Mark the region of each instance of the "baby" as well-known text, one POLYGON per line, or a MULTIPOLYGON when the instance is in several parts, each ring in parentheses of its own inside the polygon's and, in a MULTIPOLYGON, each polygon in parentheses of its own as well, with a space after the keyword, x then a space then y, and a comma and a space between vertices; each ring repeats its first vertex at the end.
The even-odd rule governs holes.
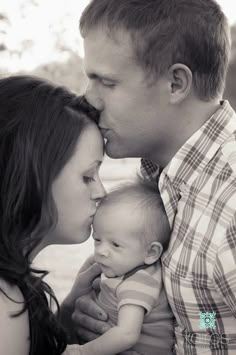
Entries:
POLYGON ((163 286, 161 264, 160 259, 162 252, 168 247, 170 232, 169 225, 160 196, 157 191, 157 187, 142 180, 119 188, 108 194, 100 203, 94 219, 93 228, 93 235, 95 246, 95 259, 101 269, 101 290, 98 296, 98 303, 108 314, 111 327, 107 332, 96 339, 84 345, 79 346, 79 354, 86 355, 110 355, 120 353, 124 354, 165 355, 172 354, 173 340, 173 316, 169 307, 163 286))

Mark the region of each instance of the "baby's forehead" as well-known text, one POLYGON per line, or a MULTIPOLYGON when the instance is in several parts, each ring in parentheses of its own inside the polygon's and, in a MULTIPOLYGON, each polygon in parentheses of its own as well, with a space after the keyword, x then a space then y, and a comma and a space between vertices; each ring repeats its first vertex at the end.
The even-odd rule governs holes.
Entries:
POLYGON ((105 203, 99 206, 96 214, 94 218, 93 225, 94 235, 112 240, 114 239, 117 242, 127 243, 125 241, 129 244, 134 241, 135 242, 145 242, 144 236, 146 233, 146 215, 141 207, 134 204, 130 204, 119 200, 119 203, 105 203))
POLYGON ((109 201, 101 204, 98 208, 93 221, 94 226, 108 225, 112 228, 114 225, 114 228, 121 228, 125 229, 125 227, 130 227, 134 224, 140 227, 141 223, 141 218, 140 220, 142 214, 140 210, 136 205, 127 203, 126 201, 121 201, 114 203, 109 201))
POLYGON ((118 217, 123 215, 122 212, 132 213, 132 214, 136 212, 140 212, 142 208, 141 207, 137 198, 135 199, 122 199, 114 201, 107 201, 103 202, 99 205, 95 216, 99 218, 100 217, 101 218, 104 213, 111 215, 115 215, 118 217))

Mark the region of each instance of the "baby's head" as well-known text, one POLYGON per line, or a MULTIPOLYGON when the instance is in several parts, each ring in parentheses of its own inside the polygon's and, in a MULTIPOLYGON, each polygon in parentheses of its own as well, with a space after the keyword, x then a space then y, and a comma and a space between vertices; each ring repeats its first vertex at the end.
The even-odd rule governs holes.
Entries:
POLYGON ((121 186, 106 195, 100 203, 95 216, 93 224, 93 235, 95 242, 95 259, 100 265, 105 275, 109 277, 121 276, 139 266, 150 265, 156 262, 160 257, 162 253, 168 246, 170 234, 170 229, 168 221, 161 198, 156 186, 141 179, 139 181, 121 186))

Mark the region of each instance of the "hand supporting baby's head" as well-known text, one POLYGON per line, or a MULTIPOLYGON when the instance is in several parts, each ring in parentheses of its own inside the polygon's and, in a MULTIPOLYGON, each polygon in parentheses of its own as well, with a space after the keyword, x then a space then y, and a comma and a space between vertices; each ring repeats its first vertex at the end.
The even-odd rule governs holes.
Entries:
POLYGON ((139 266, 150 265, 156 262, 160 257, 162 253, 168 246, 170 234, 170 229, 161 198, 156 185, 139 178, 137 182, 125 184, 120 186, 105 196, 105 197, 100 203, 94 219, 93 228, 94 232, 93 235, 95 242, 95 257, 105 275, 109 277, 121 276, 139 266))

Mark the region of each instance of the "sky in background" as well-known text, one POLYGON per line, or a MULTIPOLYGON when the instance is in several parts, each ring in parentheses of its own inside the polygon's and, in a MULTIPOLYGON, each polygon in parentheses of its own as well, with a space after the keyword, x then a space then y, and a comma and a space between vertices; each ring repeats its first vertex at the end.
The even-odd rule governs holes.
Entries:
POLYGON ((230 24, 232 24, 236 22, 236 4, 234 0, 218 0, 217 2, 219 3, 227 16, 229 20, 230 24))
MULTIPOLYGON (((10 25, 6 24, 7 41, 9 49, 16 52, 15 56, 11 56, 10 61, 7 56, 0 59, 0 66, 5 61, 10 69, 10 71, 15 71, 23 69, 32 70, 39 65, 53 61, 66 61, 68 58, 68 52, 59 50, 62 46, 77 53, 83 57, 83 49, 82 40, 79 34, 78 27, 78 20, 84 8, 89 2, 89 0, 1 0, 0 12, 6 13, 10 19, 10 25)), ((230 24, 236 22, 236 12, 234 4, 234 0, 218 0, 229 19, 230 24)))

